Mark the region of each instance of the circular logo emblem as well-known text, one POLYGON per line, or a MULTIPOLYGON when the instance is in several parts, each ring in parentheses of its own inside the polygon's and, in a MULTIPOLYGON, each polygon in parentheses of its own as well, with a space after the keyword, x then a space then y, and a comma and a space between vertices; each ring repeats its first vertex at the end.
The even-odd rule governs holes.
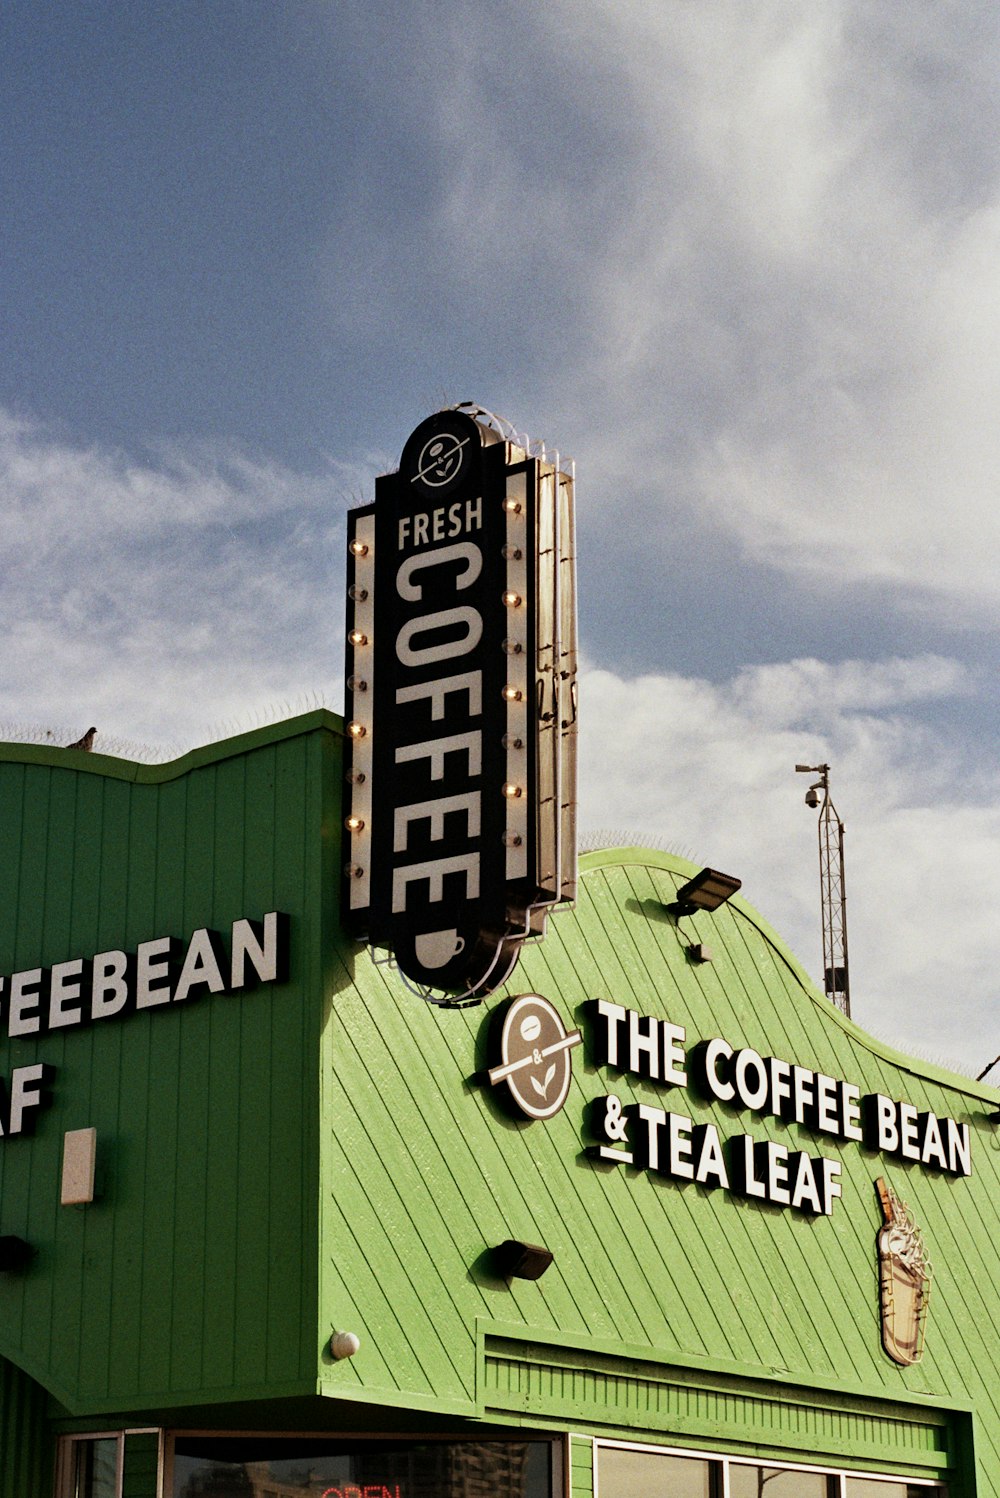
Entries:
POLYGON ((579 1030, 567 1031, 560 1014, 548 1000, 538 994, 528 993, 515 998, 506 1012, 500 1038, 501 1063, 489 1071, 489 1079, 493 1086, 505 1081, 512 1101, 530 1119, 548 1119, 560 1111, 567 1097, 572 1073, 571 1050, 583 1039, 579 1030))
POLYGON ((417 504, 423 499, 441 499, 467 484, 476 484, 483 444, 481 427, 463 412, 448 410, 436 413, 419 424, 406 440, 401 457, 400 474, 403 484, 400 499, 405 508, 409 494, 417 504))
POLYGON ((428 439, 418 451, 413 479, 421 481, 426 487, 437 488, 448 484, 456 474, 463 460, 463 450, 469 440, 451 432, 445 432, 428 439))

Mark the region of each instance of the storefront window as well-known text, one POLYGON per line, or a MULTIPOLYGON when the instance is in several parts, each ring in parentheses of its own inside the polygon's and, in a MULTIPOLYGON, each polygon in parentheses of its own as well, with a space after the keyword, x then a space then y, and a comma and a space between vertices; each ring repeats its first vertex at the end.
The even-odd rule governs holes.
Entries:
POLYGON ((847 1477, 846 1482, 846 1498, 943 1498, 944 1489, 930 1489, 926 1486, 901 1481, 897 1482, 855 1477, 847 1477))
POLYGON ((117 1435, 77 1441, 74 1445, 73 1484, 71 1490, 72 1498, 117 1498, 118 1488, 117 1482, 119 1441, 117 1435))
POLYGON ((835 1494, 830 1494, 830 1477, 824 1473, 782 1468, 730 1463, 730 1498, 834 1498, 840 1486, 836 1483, 835 1494))
POLYGON ((597 1443, 597 1479, 595 1498, 721 1498, 726 1491, 729 1498, 947 1498, 947 1488, 934 1482, 848 1475, 837 1470, 800 1465, 770 1466, 724 1456, 698 1456, 619 1443, 597 1443))
POLYGON ((711 1498, 711 1465, 708 1461, 613 1447, 601 1447, 599 1454, 599 1498, 711 1498))
POLYGON ((220 1437, 177 1437, 174 1446, 173 1498, 373 1498, 509 1498, 553 1498, 553 1444, 545 1440, 500 1442, 387 1440, 375 1442, 348 1442, 319 1438, 258 1438, 249 1435, 220 1437))

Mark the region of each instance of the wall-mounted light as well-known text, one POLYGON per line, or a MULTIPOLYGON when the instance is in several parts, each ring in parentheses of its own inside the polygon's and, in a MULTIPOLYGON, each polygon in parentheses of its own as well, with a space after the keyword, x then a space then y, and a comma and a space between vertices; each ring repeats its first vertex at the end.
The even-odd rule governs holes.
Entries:
POLYGON ((86 1205, 94 1200, 96 1157, 96 1129, 92 1127, 65 1132, 64 1137, 60 1200, 60 1205, 86 1205))
POLYGON ((352 1357, 359 1351, 361 1344, 359 1337, 354 1332, 340 1331, 332 1334, 329 1345, 331 1354, 335 1359, 340 1360, 352 1357))
POLYGON ((10 1273, 24 1269, 33 1256, 35 1251, 25 1240, 15 1235, 2 1235, 0 1239, 0 1273, 10 1273))
POLYGON ((495 1248, 492 1255, 493 1265, 499 1277, 538 1280, 554 1260, 554 1254, 543 1246, 509 1238, 495 1248))
POLYGON ((674 903, 668 907, 677 917, 688 916, 699 910, 708 912, 716 910, 741 888, 741 880, 737 878, 706 867, 679 889, 674 903))

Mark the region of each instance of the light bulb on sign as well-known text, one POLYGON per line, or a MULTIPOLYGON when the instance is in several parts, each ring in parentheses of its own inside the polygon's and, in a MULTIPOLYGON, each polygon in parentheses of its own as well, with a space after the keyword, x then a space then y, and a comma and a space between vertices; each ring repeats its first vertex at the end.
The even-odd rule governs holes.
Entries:
POLYGON ((363 646, 368 643, 367 637, 361 630, 353 629, 349 633, 348 638, 351 644, 356 647, 363 646))
POLYGON ((355 815, 351 815, 345 819, 345 827, 352 832, 358 832, 364 829, 365 825, 364 819, 355 815))
POLYGON ((368 590, 358 585, 352 585, 349 589, 349 595, 351 599, 357 602, 363 602, 367 600, 368 596, 368 590))
POLYGON ((502 555, 504 559, 510 561, 522 559, 523 555, 521 548, 515 545, 507 543, 502 548, 502 555))
POLYGON ((521 510, 521 503, 516 499, 508 498, 503 501, 503 509, 509 514, 519 514, 521 510))
POLYGON ((511 782, 508 782, 503 784, 503 794, 506 799, 514 799, 519 797, 523 794, 521 787, 511 782))
POLYGON ((503 687, 502 692, 503 699, 508 702, 514 702, 522 700, 522 693, 520 689, 515 686, 508 684, 503 687))
POLYGON ((503 641, 503 649, 505 653, 512 655, 520 654, 523 648, 521 642, 508 638, 503 641))
POLYGON ((349 550, 350 554, 356 557, 363 557, 368 554, 369 548, 367 544, 362 541, 356 539, 349 542, 349 550))
POLYGON ((356 879, 362 878, 364 874, 364 868, 358 864, 349 863, 344 866, 344 873, 346 877, 356 879))
POLYGON ((348 726, 348 733, 352 738, 357 739, 364 737, 367 732, 365 725, 356 721, 351 721, 348 726))
POLYGON ((509 608, 515 608, 520 606, 522 602, 521 596, 517 593, 513 591, 505 591, 502 596, 502 600, 505 606, 509 608))

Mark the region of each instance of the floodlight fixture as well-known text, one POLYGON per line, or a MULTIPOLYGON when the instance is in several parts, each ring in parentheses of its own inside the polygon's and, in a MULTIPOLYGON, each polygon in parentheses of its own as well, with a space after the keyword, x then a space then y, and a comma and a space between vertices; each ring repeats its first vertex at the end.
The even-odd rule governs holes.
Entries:
POLYGON ((537 1281, 555 1259, 553 1253, 544 1247, 519 1240, 507 1239, 493 1250, 493 1263, 496 1271, 502 1279, 518 1278, 537 1281))
POLYGON ((2 1235, 0 1239, 0 1273, 15 1273, 24 1269, 33 1257, 35 1251, 30 1244, 17 1235, 2 1235))
POLYGON ((699 910, 709 912, 716 910, 733 896, 741 887, 741 880, 716 870, 706 867, 680 888, 675 901, 669 908, 678 918, 691 915, 699 910))

